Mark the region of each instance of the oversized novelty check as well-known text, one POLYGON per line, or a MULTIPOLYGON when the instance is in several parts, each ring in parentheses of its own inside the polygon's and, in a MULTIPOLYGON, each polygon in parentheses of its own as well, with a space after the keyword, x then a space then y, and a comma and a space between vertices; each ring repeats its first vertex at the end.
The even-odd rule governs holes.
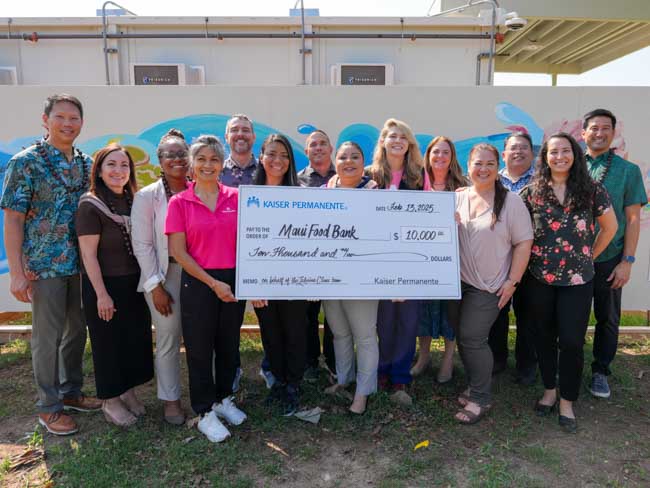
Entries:
POLYGON ((239 191, 236 294, 238 299, 283 299, 316 298, 320 299, 401 298, 409 299, 460 298, 460 285, 457 231, 454 216, 454 193, 440 192, 310 188, 259 186, 240 186, 239 191))

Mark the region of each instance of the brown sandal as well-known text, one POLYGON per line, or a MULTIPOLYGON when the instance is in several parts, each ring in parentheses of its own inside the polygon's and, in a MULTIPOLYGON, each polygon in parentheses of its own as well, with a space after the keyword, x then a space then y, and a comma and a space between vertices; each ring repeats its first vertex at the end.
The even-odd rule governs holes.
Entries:
POLYGON ((478 415, 465 408, 459 410, 454 418, 459 423, 465 425, 471 425, 476 423, 482 419, 489 411, 491 408, 490 404, 486 406, 481 406, 478 415), (459 413, 465 415, 468 420, 463 420, 458 418, 457 416, 459 413))

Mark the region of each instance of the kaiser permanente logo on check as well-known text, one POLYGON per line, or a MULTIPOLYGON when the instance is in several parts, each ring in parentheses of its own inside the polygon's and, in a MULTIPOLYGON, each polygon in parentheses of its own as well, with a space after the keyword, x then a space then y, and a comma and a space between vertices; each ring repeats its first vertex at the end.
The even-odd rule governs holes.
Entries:
POLYGON ((332 299, 392 299, 447 299, 460 298, 460 278, 457 229, 454 217, 455 193, 440 192, 252 186, 240 186, 239 191, 236 294, 238 299, 298 299, 303 298, 332 299))

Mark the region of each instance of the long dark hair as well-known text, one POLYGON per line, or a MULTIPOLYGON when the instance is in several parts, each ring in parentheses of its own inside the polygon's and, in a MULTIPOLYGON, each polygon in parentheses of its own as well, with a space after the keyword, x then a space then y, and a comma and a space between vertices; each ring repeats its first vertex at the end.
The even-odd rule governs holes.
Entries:
POLYGON ((531 185, 533 196, 546 201, 552 191, 551 182, 551 172, 548 162, 548 145, 550 140, 556 138, 563 138, 569 142, 572 149, 574 160, 569 172, 569 176, 566 183, 565 207, 569 206, 573 211, 583 210, 590 207, 595 187, 594 183, 589 174, 584 153, 581 147, 571 135, 563 132, 557 132, 548 137, 542 146, 539 156, 539 161, 531 185))
MULTIPOLYGON (((499 221, 501 212, 507 199, 508 191, 503 185, 498 175, 495 181, 495 193, 493 206, 491 230, 493 230, 496 223, 499 221)), ((499 161, 499 152, 494 145, 484 143, 479 143, 473 146, 469 154, 469 161, 471 161, 473 154, 478 151, 483 150, 489 151, 494 155, 498 169, 499 161)))
POLYGON ((90 186, 89 191, 96 196, 105 201, 108 196, 111 192, 100 177, 101 168, 104 161, 110 153, 121 151, 125 153, 129 162, 130 175, 128 183, 125 185, 124 190, 131 200, 137 191, 137 184, 135 166, 132 158, 127 149, 117 143, 112 143, 102 148, 95 153, 93 163, 90 174, 90 186))
POLYGON ((259 158, 260 163, 258 165, 253 181, 253 185, 265 185, 267 178, 266 172, 262 163, 261 162, 265 151, 268 145, 275 142, 282 144, 287 152, 289 157, 289 166, 283 178, 281 186, 299 186, 296 169, 294 154, 289 140, 283 134, 271 134, 263 142, 259 158))

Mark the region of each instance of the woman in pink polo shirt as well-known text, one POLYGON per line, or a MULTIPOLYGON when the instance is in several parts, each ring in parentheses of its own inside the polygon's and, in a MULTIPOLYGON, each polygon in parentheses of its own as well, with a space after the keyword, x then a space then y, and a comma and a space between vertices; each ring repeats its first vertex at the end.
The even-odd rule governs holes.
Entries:
POLYGON ((233 380, 237 366, 239 329, 243 319, 245 303, 235 299, 235 267, 238 197, 238 190, 218 183, 224 160, 224 148, 220 141, 213 135, 202 135, 190 146, 190 159, 194 180, 187 189, 170 199, 164 232, 169 236, 169 252, 183 268, 181 280, 181 319, 189 373, 189 385, 192 408, 201 417, 197 427, 211 442, 221 442, 231 434, 218 418, 223 418, 232 425, 240 425, 247 416, 234 405, 232 394, 233 380))
MULTIPOLYGON (((297 411, 299 404, 299 386, 305 367, 307 338, 307 310, 308 302, 304 300, 251 300, 259 321, 265 351, 270 363, 270 369, 276 379, 267 399, 267 403, 280 402, 285 416, 293 415, 297 411)), ((289 141, 281 134, 272 134, 264 141, 259 159, 260 163, 254 181, 255 185, 298 186, 294 155, 289 141)))

